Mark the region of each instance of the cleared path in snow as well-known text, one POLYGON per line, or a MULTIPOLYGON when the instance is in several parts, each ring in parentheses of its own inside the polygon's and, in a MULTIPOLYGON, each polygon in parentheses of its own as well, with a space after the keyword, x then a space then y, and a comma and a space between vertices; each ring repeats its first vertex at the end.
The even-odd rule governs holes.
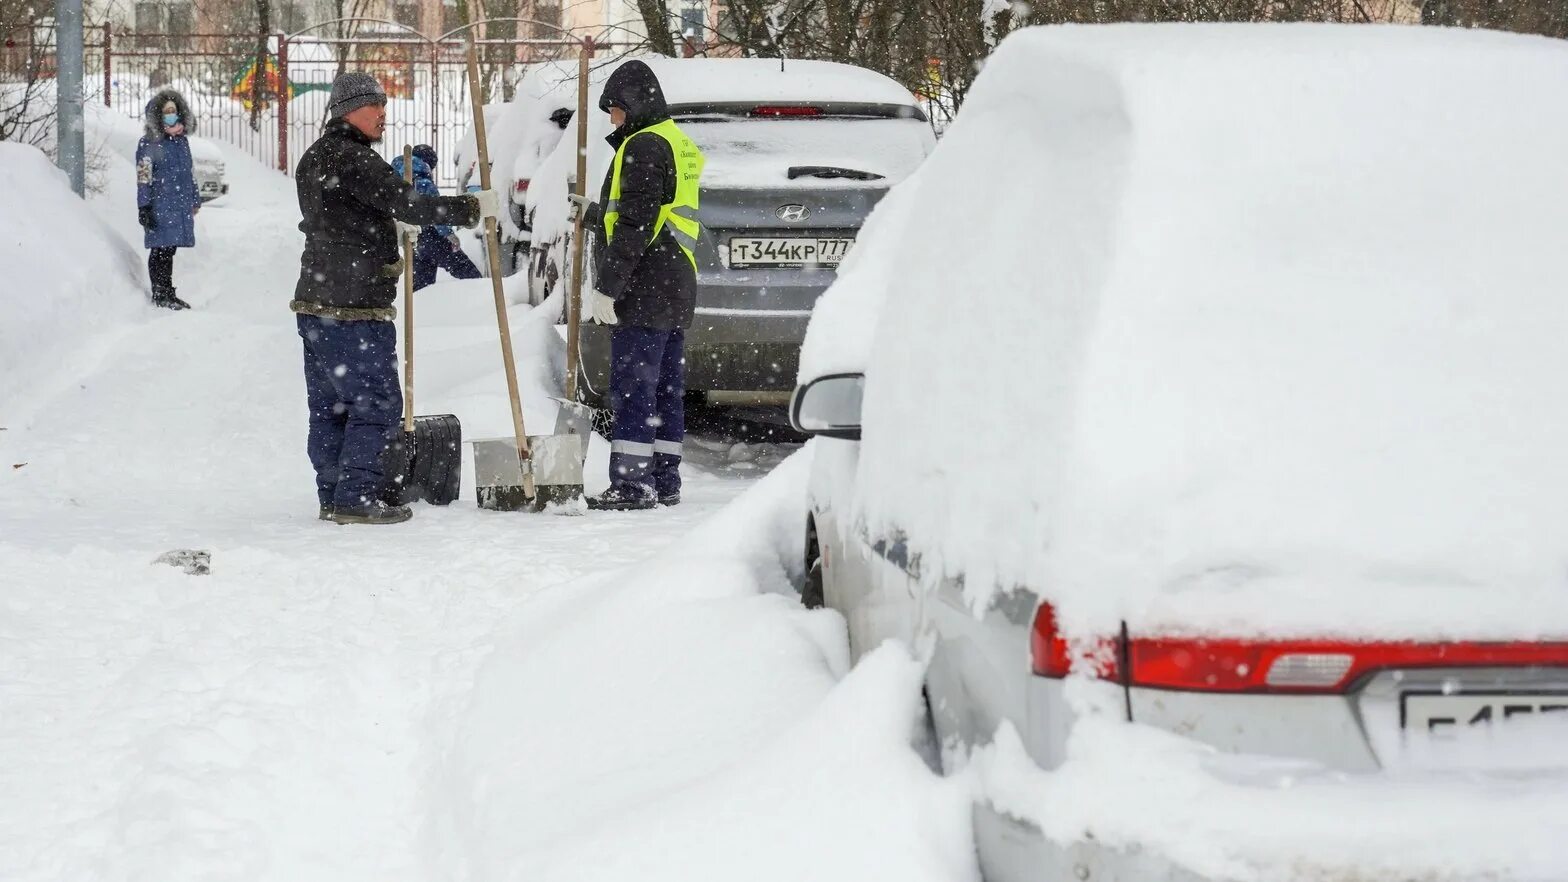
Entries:
MULTIPOLYGON (((8 428, 7 449, 29 464, 0 478, 0 558, 6 562, 0 622, 0 877, 11 882, 70 880, 482 880, 669 872, 686 879, 711 850, 707 824, 723 818, 738 842, 775 841, 777 871, 863 879, 872 867, 905 866, 904 878, 961 878, 969 872, 962 794, 929 778, 904 746, 918 671, 891 656, 823 721, 817 709, 845 669, 839 619, 798 609, 790 594, 804 461, 734 516, 708 521, 789 450, 767 446, 734 452, 712 439, 694 445, 685 505, 654 513, 574 518, 481 512, 466 498, 446 510, 420 506, 414 523, 389 529, 341 528, 316 521, 297 338, 287 307, 300 249, 292 184, 229 150, 230 196, 202 211, 198 249, 179 254, 176 281, 195 311, 148 314, 144 322, 96 338, 8 428), (811 861, 809 818, 841 813, 834 862, 811 861), (211 550, 213 574, 197 578, 151 561, 173 547, 211 550), (773 739, 786 739, 800 755, 752 768, 773 739), (594 838, 607 829, 643 845, 614 855, 594 838), (840 731, 858 731, 850 752, 832 759, 840 731), (801 765, 826 759, 819 781, 801 781, 801 765)), ((421 412, 459 412, 470 436, 503 433, 507 425, 487 282, 422 291, 421 412)), ((139 241, 126 189, 115 184, 99 205, 127 240, 139 241)), ((521 345, 549 343, 520 306, 513 314, 521 345)), ((712 871, 729 878, 753 853, 716 855, 712 871)))

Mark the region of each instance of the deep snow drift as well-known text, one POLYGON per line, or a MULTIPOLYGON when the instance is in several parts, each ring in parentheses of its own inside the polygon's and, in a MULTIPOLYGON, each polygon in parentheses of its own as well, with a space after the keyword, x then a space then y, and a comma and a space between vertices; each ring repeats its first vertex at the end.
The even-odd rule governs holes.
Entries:
MULTIPOLYGON (((909 879, 965 878, 972 874, 964 790, 930 775, 908 749, 920 669, 896 650, 843 683, 842 624, 832 613, 801 611, 792 593, 801 528, 799 459, 754 496, 743 493, 787 449, 751 450, 706 438, 689 439, 685 502, 679 508, 622 516, 567 518, 477 511, 468 470, 463 500, 392 529, 345 529, 316 521, 297 333, 288 310, 300 246, 293 183, 224 146, 232 192, 198 216, 198 247, 178 255, 175 280, 196 309, 175 315, 145 307, 129 165, 83 210, 49 169, 6 162, 0 168, 35 169, 37 204, 0 201, 0 229, 28 238, 24 267, 53 269, 27 299, 0 297, 0 329, 28 350, 30 407, 0 397, 0 559, 6 563, 0 615, 0 878, 13 882, 245 879, 249 882, 492 882, 499 878, 624 877, 627 865, 655 878, 734 878, 742 861, 857 882, 874 866, 907 867, 909 879), (211 551, 212 574, 194 577, 152 560, 175 547, 211 551), (712 830, 723 829, 735 850, 715 849, 712 830), (809 821, 830 816, 841 823, 822 834, 809 821)), ((489 283, 441 283, 419 294, 418 411, 458 413, 470 438, 509 430, 489 283)), ((551 426, 560 342, 542 311, 512 309, 531 427, 551 426)), ((605 444, 593 445, 589 487, 604 485, 605 444)))
MULTIPOLYGON (((53 391, 87 337, 124 323, 146 308, 144 254, 138 254, 72 194, 66 177, 39 149, 0 141, 0 191, 5 194, 0 221, 0 262, 6 277, 0 287, 0 403, 0 417, 12 416, 44 390, 53 391)), ((111 170, 129 178, 134 195, 134 172, 127 163, 114 162, 111 170)))

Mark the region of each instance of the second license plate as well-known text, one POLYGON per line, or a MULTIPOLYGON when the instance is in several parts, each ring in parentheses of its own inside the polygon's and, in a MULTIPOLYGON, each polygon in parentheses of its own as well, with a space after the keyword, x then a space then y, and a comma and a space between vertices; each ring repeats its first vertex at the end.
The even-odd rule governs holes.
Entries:
POLYGON ((732 268, 800 266, 815 265, 835 268, 844 258, 854 243, 854 238, 840 237, 732 237, 728 242, 729 264, 732 268))

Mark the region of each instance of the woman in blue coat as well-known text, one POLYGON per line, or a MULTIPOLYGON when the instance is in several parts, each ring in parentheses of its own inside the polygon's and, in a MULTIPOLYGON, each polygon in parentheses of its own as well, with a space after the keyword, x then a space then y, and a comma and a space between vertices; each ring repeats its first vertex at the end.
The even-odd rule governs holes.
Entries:
POLYGON ((145 133, 139 143, 136 156, 138 183, 138 219, 144 230, 144 245, 149 249, 148 268, 152 286, 152 301, 157 306, 179 310, 190 308, 188 303, 177 297, 172 275, 175 250, 195 246, 194 217, 201 205, 193 170, 193 161, 188 136, 194 128, 194 119, 184 98, 175 90, 162 90, 145 107, 145 133))

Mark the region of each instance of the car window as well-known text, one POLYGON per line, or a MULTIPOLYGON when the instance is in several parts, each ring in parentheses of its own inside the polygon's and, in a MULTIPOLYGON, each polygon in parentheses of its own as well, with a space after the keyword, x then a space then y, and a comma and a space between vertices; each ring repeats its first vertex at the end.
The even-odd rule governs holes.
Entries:
POLYGON ((703 176, 703 186, 820 188, 868 185, 865 180, 852 176, 831 177, 800 173, 801 169, 836 169, 882 176, 874 184, 882 187, 894 184, 911 174, 928 152, 933 138, 928 124, 914 119, 827 117, 804 119, 784 119, 707 115, 676 118, 679 125, 703 150, 708 162, 703 176))

